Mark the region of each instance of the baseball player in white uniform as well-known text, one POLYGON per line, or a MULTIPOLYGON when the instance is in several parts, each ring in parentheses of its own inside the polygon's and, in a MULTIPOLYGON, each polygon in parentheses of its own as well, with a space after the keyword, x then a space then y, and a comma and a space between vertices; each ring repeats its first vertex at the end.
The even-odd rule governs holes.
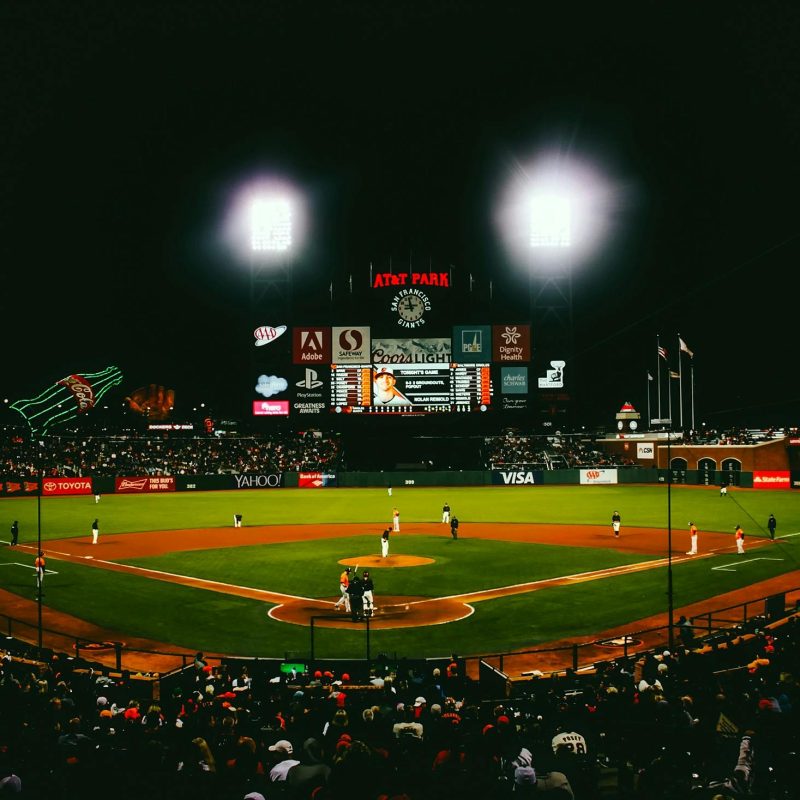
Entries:
POLYGON ((442 509, 442 523, 450 523, 450 508, 449 503, 445 502, 442 509))

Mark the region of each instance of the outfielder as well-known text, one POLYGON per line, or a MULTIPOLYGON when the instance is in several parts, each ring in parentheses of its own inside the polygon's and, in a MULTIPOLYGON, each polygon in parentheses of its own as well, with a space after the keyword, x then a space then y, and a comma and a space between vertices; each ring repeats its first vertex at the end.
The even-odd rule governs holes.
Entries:
POLYGON ((384 558, 388 557, 389 551, 389 538, 391 529, 387 527, 383 532, 381 536, 381 557, 384 558))
POLYGON ((375 609, 373 592, 374 590, 374 584, 372 579, 371 579, 369 571, 365 570, 363 574, 362 582, 363 590, 363 604, 364 616, 372 617, 375 609))
POLYGON ((339 609, 343 606, 345 611, 349 613, 350 611, 350 599, 348 591, 350 580, 350 568, 347 566, 340 576, 340 586, 341 596, 334 605, 334 609, 339 609))

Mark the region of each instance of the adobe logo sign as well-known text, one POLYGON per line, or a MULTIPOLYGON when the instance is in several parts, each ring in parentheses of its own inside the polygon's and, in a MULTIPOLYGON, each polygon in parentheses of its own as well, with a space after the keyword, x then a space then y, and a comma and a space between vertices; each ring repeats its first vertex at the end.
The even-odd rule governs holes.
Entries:
POLYGON ((293 334, 292 359, 294 364, 331 364, 331 335, 330 328, 315 328, 294 327, 293 334))
POLYGON ((331 359, 333 364, 364 364, 370 362, 371 345, 370 328, 366 326, 351 326, 347 327, 332 327, 332 348, 331 359))

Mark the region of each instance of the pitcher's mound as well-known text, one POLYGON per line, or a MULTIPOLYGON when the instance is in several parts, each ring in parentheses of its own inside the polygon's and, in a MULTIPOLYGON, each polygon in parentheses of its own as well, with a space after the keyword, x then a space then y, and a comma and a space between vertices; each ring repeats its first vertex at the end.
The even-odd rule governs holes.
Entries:
POLYGON ((360 556, 362 557, 340 559, 338 563, 347 566, 363 568, 408 567, 426 565, 436 563, 434 559, 429 558, 405 555, 390 555, 385 558, 373 555, 360 556))

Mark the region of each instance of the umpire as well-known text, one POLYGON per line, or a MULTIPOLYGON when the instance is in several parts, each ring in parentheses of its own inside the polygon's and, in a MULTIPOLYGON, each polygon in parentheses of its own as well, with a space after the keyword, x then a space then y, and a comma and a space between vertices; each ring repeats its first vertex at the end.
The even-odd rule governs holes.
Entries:
POLYGON ((351 618, 353 622, 364 620, 364 610, 363 606, 364 586, 362 579, 355 573, 349 584, 347 589, 350 599, 351 618))
POLYGON ((451 535, 454 540, 458 540, 458 533, 459 521, 457 517, 453 516, 450 523, 451 531, 451 535))

